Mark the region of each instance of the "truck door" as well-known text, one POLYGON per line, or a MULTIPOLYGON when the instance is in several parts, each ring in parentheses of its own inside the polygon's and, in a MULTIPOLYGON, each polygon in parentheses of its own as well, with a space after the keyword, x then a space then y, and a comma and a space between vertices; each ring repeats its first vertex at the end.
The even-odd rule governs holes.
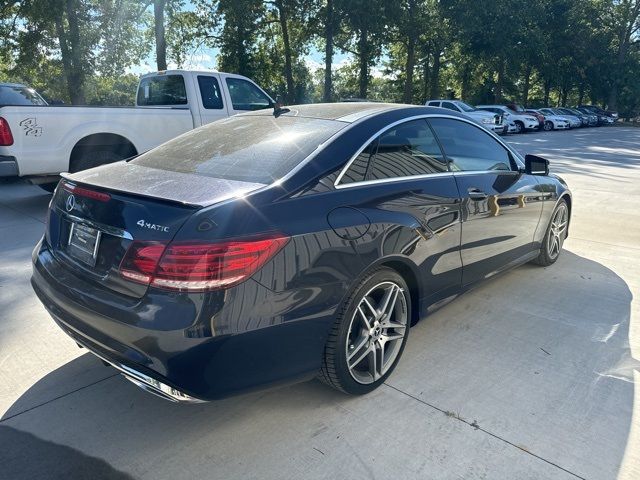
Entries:
POLYGON ((225 88, 229 112, 229 115, 239 114, 244 112, 264 109, 273 107, 273 101, 265 92, 252 82, 245 78, 232 76, 224 75, 222 80, 227 84, 225 88))
POLYGON ((227 103, 223 97, 220 81, 220 76, 216 74, 198 74, 196 81, 198 91, 199 101, 200 118, 201 126, 226 117, 230 115, 226 103, 227 103))

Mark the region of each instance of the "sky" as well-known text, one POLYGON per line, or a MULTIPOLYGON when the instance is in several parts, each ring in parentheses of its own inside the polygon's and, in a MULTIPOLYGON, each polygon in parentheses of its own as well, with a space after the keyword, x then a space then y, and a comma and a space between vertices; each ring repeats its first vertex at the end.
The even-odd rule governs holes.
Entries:
MULTIPOLYGON (((193 70, 217 70, 216 58, 219 52, 218 48, 212 48, 205 46, 201 46, 189 52, 181 68, 193 70)), ((324 52, 320 52, 312 46, 308 54, 302 58, 312 73, 319 68, 324 68, 324 52)), ((129 68, 127 72, 140 75, 158 70, 155 63, 155 52, 151 52, 149 56, 140 64, 129 68)), ((337 69, 351 61, 351 55, 337 52, 334 55, 332 69, 337 69)), ((194 8, 190 0, 187 0, 185 7, 188 10, 193 10, 194 8)), ((178 68, 175 63, 169 62, 168 69, 178 68)), ((377 70, 372 73, 376 76, 377 70)))

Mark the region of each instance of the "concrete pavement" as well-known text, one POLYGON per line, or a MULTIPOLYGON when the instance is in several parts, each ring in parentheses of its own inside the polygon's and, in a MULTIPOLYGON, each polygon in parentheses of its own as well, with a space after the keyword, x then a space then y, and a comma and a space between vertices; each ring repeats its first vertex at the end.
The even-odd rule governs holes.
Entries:
POLYGON ((174 405, 142 392, 74 344, 52 322, 28 286, 31 250, 41 234, 49 196, 35 187, 13 182, 0 185, 0 478, 81 478, 340 479, 441 479, 640 478, 640 345, 640 192, 640 129, 601 128, 563 132, 538 133, 507 137, 521 152, 545 154, 575 192, 571 232, 560 260, 548 269, 527 265, 485 283, 414 326, 403 359, 385 386, 365 397, 347 397, 313 382, 196 406, 174 405))

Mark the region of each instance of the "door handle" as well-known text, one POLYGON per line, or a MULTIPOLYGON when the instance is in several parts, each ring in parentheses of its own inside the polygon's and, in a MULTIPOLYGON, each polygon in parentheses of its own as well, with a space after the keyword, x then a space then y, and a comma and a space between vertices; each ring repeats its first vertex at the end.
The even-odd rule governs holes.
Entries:
POLYGON ((477 201, 484 200, 488 198, 488 195, 484 192, 477 188, 473 187, 468 189, 469 198, 475 201, 477 201))

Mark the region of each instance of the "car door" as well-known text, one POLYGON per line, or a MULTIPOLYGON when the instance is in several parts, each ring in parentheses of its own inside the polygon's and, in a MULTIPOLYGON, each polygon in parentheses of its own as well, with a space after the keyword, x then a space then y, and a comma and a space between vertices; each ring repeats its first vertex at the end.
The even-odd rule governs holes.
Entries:
POLYGON ((510 264, 519 261, 536 251, 534 237, 542 212, 542 197, 536 177, 522 173, 517 158, 501 142, 481 128, 463 120, 446 118, 434 118, 429 120, 452 170, 462 201, 461 209, 462 213, 461 253, 463 269, 463 284, 466 285, 493 275, 510 264))
POLYGON ((272 107, 273 103, 271 98, 255 84, 246 79, 228 75, 223 77, 227 87, 227 101, 229 104, 229 114, 232 115, 249 111, 253 111, 272 107))
POLYGON ((348 193, 346 206, 356 209, 370 219, 371 225, 366 234, 358 242, 358 252, 368 266, 382 258, 399 255, 409 257, 417 267, 426 289, 422 296, 427 305, 460 290, 462 268, 459 251, 460 241, 460 201, 455 181, 432 131, 424 118, 405 122, 387 130, 362 149, 336 181, 339 192, 348 193))
POLYGON ((220 84, 220 77, 216 74, 208 74, 206 75, 197 75, 197 87, 200 95, 200 119, 202 125, 227 117, 228 115, 226 102, 224 101, 220 84))

